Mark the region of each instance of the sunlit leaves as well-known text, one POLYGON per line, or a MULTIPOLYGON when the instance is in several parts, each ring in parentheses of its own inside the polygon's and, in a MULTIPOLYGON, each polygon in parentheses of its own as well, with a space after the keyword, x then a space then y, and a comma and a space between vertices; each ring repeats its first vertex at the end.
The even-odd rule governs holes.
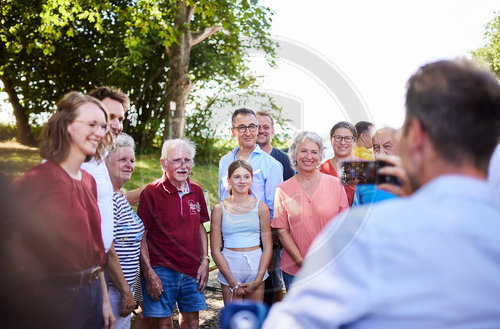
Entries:
POLYGON ((497 76, 500 80, 500 15, 496 13, 497 16, 490 22, 486 26, 486 30, 484 35, 486 44, 485 46, 476 50, 472 52, 473 55, 476 60, 483 63, 491 69, 497 76))

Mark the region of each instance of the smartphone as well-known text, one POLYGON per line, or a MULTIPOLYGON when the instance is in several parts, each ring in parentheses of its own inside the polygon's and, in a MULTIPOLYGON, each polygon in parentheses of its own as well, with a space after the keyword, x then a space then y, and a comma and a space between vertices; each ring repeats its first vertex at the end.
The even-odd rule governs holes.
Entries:
POLYGON ((401 181, 396 177, 388 175, 382 175, 378 173, 378 169, 385 166, 390 166, 392 165, 384 161, 377 160, 375 161, 353 161, 343 162, 341 166, 341 173, 340 177, 344 185, 373 184, 389 183, 401 186, 401 181))

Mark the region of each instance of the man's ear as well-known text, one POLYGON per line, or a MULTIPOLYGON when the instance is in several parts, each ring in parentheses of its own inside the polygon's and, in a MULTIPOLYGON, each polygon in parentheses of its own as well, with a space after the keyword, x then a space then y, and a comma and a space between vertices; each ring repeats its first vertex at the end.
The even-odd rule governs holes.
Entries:
POLYGON ((409 150, 413 153, 422 151, 424 147, 426 139, 426 133, 422 126, 421 122, 416 118, 412 118, 408 126, 407 131, 408 139, 407 137, 409 150))
POLYGON ((163 171, 166 172, 167 170, 166 164, 166 160, 162 158, 160 160, 161 166, 163 171))

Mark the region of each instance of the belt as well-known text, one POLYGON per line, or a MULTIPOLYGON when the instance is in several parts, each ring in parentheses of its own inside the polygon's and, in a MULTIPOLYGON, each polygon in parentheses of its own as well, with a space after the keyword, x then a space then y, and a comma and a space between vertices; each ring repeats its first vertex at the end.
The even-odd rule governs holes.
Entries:
POLYGON ((72 272, 56 274, 56 281, 58 284, 72 286, 78 285, 89 284, 98 278, 101 271, 101 266, 97 265, 82 271, 76 272, 72 272))

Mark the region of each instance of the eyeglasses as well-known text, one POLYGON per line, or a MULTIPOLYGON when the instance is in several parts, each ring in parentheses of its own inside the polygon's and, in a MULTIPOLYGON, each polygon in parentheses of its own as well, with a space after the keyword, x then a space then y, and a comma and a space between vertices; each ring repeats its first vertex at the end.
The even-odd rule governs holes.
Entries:
POLYGON ((335 142, 341 142, 343 139, 346 143, 350 143, 354 141, 354 136, 346 136, 334 135, 333 138, 335 142))
POLYGON ((76 122, 81 123, 86 125, 94 132, 98 131, 99 129, 105 133, 107 133, 109 130, 109 124, 107 123, 99 123, 96 121, 87 121, 77 120, 73 120, 73 122, 76 122))
POLYGON ((251 124, 248 126, 242 125, 235 127, 233 127, 233 129, 237 129, 239 133, 245 133, 247 129, 251 132, 256 132, 259 126, 255 124, 251 124))
POLYGON ((187 158, 183 159, 177 158, 179 159, 174 159, 171 161, 167 159, 164 159, 168 162, 173 165, 177 167, 181 166, 184 164, 187 166, 191 166, 193 163, 193 159, 187 158))

